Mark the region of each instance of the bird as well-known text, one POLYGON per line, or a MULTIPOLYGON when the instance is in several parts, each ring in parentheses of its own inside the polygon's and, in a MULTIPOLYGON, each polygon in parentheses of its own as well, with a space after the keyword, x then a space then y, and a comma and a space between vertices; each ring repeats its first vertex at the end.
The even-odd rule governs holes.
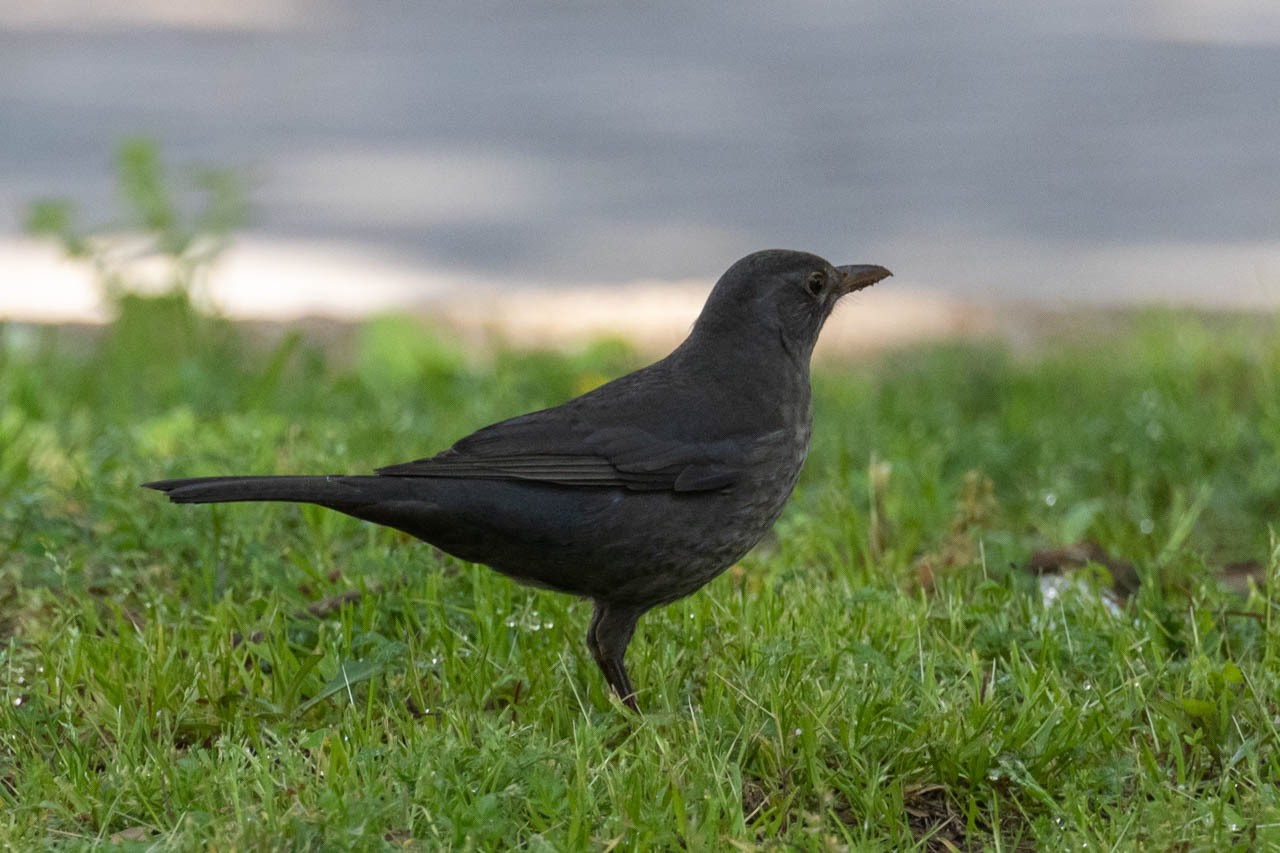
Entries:
POLYGON ((590 599, 594 604, 585 644, 607 683, 629 710, 641 710, 623 659, 642 614, 690 595, 744 556, 773 526, 791 495, 809 450, 812 420, 810 360, 821 329, 839 300, 892 275, 880 265, 835 266, 813 253, 776 249, 754 252, 732 264, 717 281, 685 340, 664 358, 551 408, 530 412, 480 429, 433 456, 379 468, 369 475, 219 476, 161 480, 144 484, 179 504, 254 501, 310 503, 403 531, 465 561, 484 564, 518 582, 590 599))

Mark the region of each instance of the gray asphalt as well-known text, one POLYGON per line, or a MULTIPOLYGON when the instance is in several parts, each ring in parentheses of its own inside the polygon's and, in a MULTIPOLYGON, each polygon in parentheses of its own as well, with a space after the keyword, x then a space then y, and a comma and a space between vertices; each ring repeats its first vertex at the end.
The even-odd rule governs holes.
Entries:
MULTIPOLYGON (((1280 27, 1214 41, 1187 41, 1154 11, 1159 4, 951 4, 908 1, 850 4, 641 3, 320 3, 283 28, 49 24, 0 28, 0 236, 19 231, 23 203, 42 194, 75 196, 98 218, 111 211, 110 148, 123 135, 156 136, 171 160, 245 167, 255 179, 256 230, 261 236, 370 243, 434 268, 571 283, 711 275, 732 258, 764 245, 806 248, 835 257, 888 264, 911 282, 913 254, 935 258, 927 276, 945 277, 948 246, 972 247, 943 287, 1041 299, 1055 296, 1069 275, 997 274, 1003 252, 1033 259, 1052 245, 1055 266, 1083 253, 1189 247, 1193 250, 1280 242, 1280 27)), ((1159 286, 1117 278, 1103 289, 1159 286)), ((1227 280, 1218 287, 1257 287, 1259 282, 1227 280)))

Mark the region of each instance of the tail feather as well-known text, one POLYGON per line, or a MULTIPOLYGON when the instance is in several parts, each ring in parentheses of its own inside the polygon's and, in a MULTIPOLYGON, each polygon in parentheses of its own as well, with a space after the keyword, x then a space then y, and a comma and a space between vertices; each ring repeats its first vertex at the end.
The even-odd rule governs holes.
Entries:
POLYGON ((340 509, 344 507, 366 504, 374 497, 371 493, 378 490, 375 484, 386 486, 385 478, 374 476, 227 476, 175 479, 144 483, 143 487, 164 492, 173 503, 202 503, 256 501, 277 501, 313 503, 340 509))

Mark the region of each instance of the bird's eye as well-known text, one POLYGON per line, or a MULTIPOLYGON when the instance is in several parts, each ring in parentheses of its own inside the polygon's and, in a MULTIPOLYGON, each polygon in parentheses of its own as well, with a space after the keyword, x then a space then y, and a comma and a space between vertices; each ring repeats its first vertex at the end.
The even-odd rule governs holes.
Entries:
POLYGON ((809 276, 807 283, 807 288, 812 295, 817 296, 822 290, 826 280, 825 274, 821 271, 816 271, 809 276))

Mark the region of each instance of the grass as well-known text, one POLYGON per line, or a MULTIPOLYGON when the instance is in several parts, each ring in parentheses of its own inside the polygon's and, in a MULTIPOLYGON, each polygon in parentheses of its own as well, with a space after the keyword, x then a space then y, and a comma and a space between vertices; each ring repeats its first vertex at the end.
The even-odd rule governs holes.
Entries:
POLYGON ((13 850, 113 842, 138 849, 586 849, 1257 850, 1280 847, 1280 550, 1280 340, 1275 326, 1173 313, 1146 313, 1109 340, 1050 340, 1031 356, 973 345, 901 350, 864 363, 822 365, 815 378, 815 444, 798 490, 772 538, 696 596, 645 617, 627 659, 647 714, 636 719, 609 697, 583 643, 589 605, 520 586, 395 533, 314 508, 282 506, 173 507, 136 486, 153 478, 226 472, 355 472, 430 452, 495 419, 558 402, 641 363, 638 354, 608 341, 572 355, 504 351, 468 358, 441 335, 399 318, 364 325, 343 364, 297 335, 269 346, 230 324, 194 315, 182 297, 123 300, 117 322, 91 341, 54 329, 0 328, 0 840, 13 850), (1127 598, 1110 593, 1110 571, 1092 562, 1049 598, 1025 566, 1033 553, 1086 540, 1133 566, 1140 584, 1127 598))

